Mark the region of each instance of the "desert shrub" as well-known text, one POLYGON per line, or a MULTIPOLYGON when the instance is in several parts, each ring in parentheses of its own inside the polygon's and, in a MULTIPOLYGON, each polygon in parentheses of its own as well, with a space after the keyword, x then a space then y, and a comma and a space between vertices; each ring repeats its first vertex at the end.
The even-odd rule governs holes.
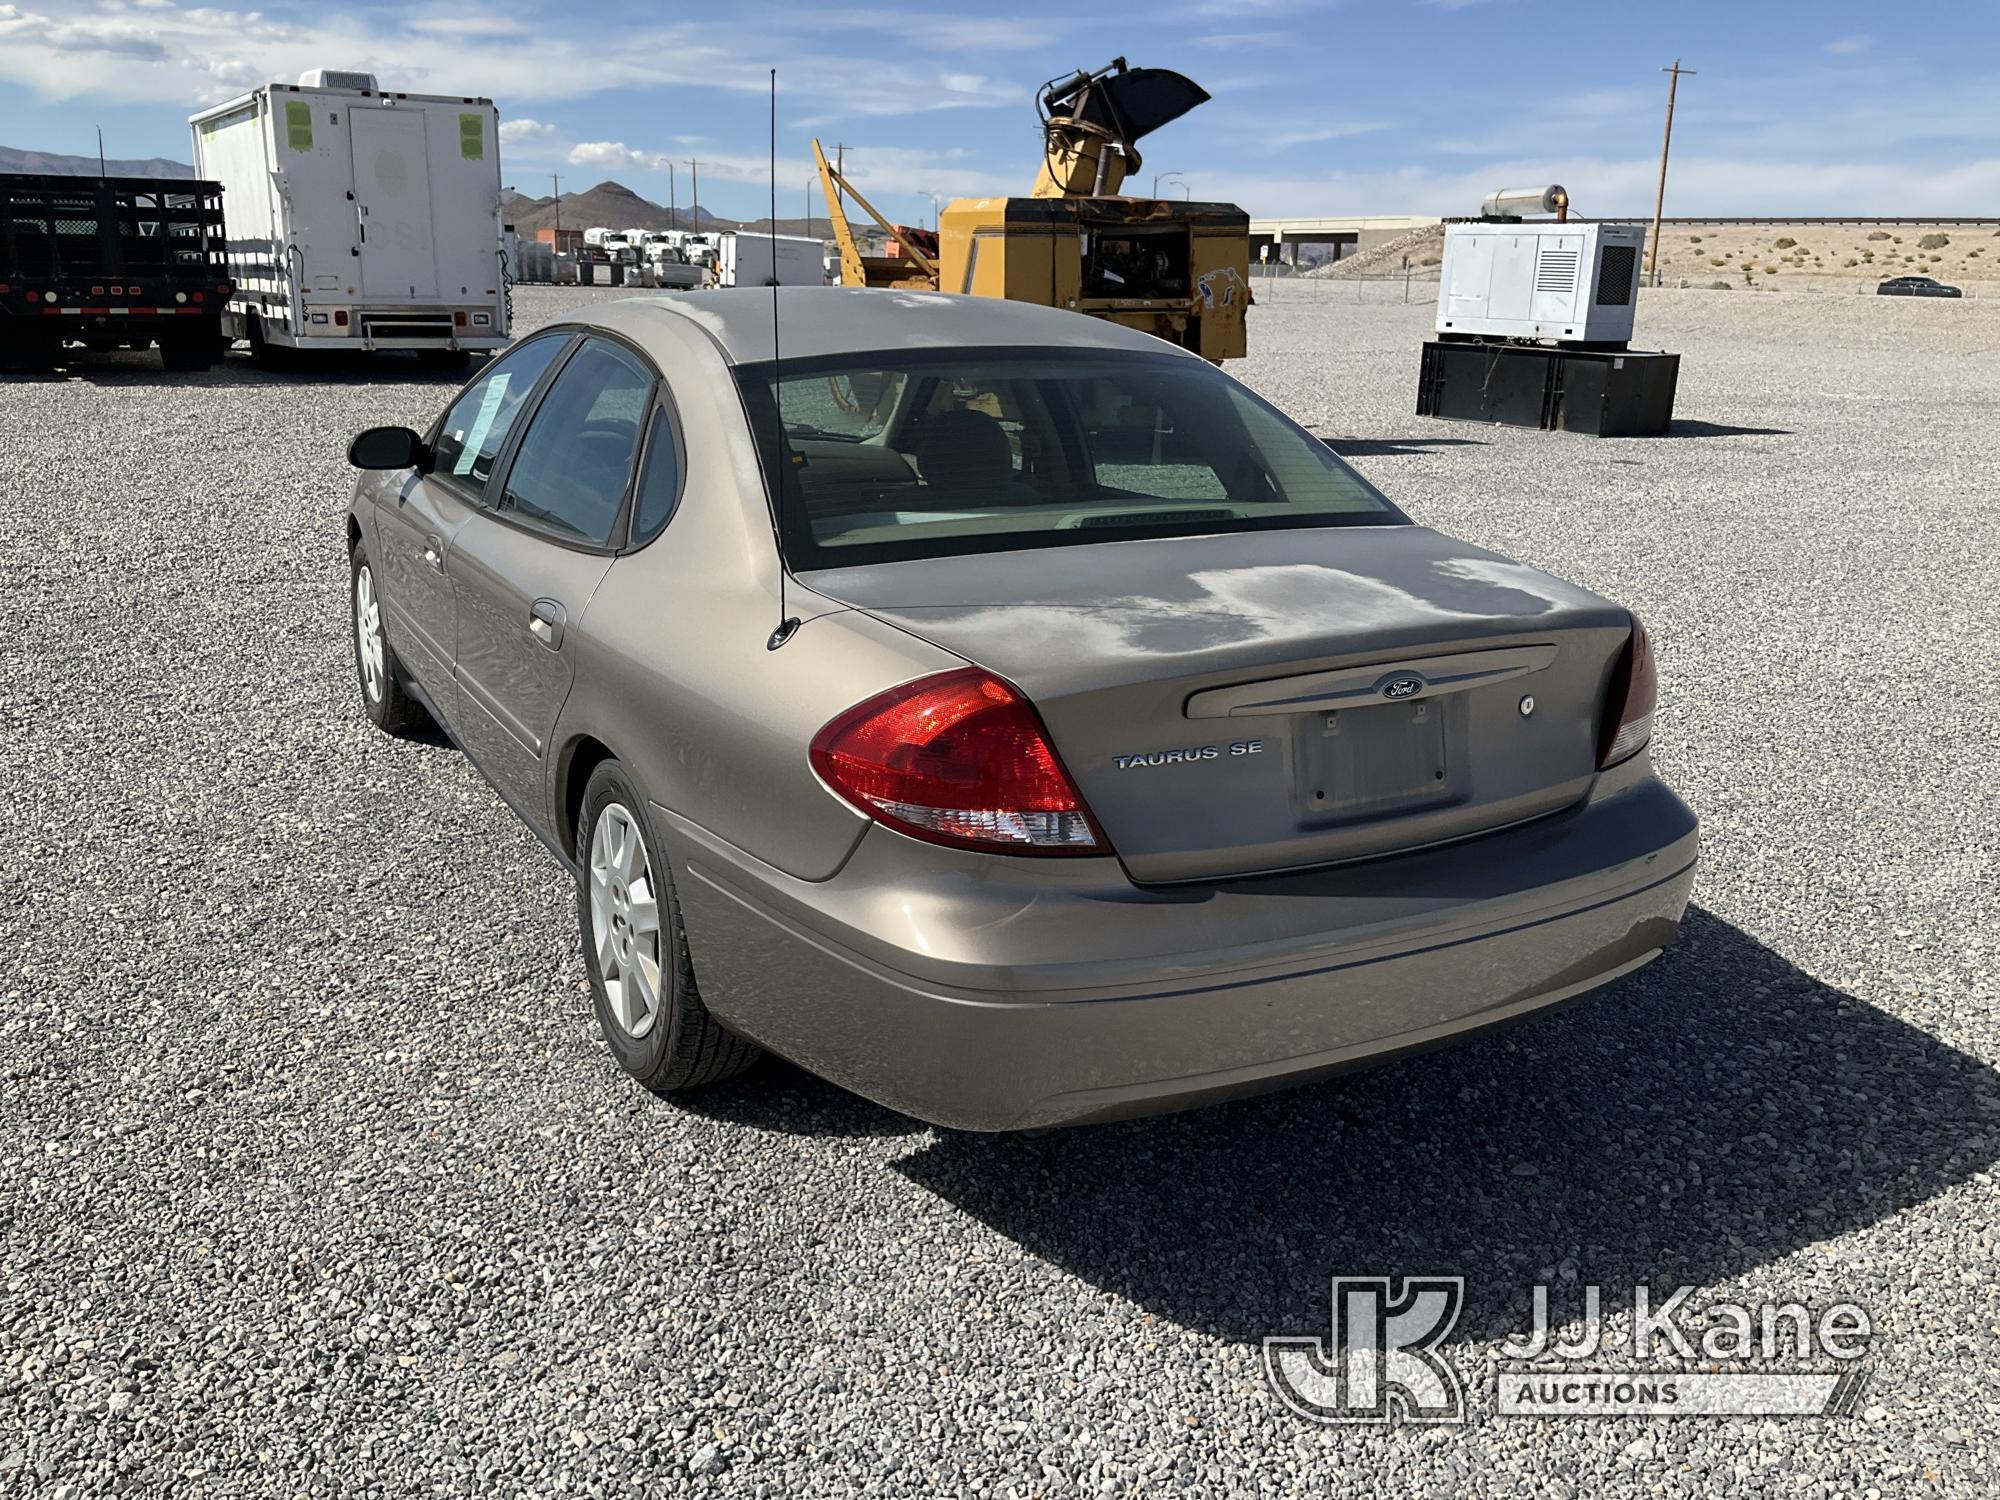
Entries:
POLYGON ((1782 249, 1788 249, 1793 247, 1798 243, 1793 237, 1787 236, 1781 236, 1774 242, 1775 248, 1782 249))
POLYGON ((1862 263, 1858 259, 1850 258, 1843 263, 1846 268, 1853 268, 1858 266, 1862 263))
POLYGON ((1708 289, 1717 290, 1733 290, 1733 284, 1727 281, 1718 280, 1710 283, 1708 289))
POLYGON ((1892 236, 1892 242, 1899 245, 1903 243, 1901 236, 1892 236))
POLYGON ((1924 235, 1919 241, 1919 248, 1925 250, 1934 250, 1943 248, 1950 244, 1950 238, 1948 234, 1938 232, 1924 235))
POLYGON ((1441 264, 1441 257, 1433 255, 1423 257, 1419 263, 1424 266, 1432 266, 1441 264))
POLYGON ((1720 267, 1726 264, 1725 258, 1721 257, 1709 257, 1709 264, 1714 267, 1720 267))
POLYGON ((1890 239, 1891 237, 1886 231, 1878 230, 1868 234, 1866 238, 1870 241, 1881 241, 1890 239))
POLYGON ((1698 235, 1694 235, 1689 237, 1691 244, 1701 244, 1703 241, 1703 237, 1698 235))
POLYGON ((1779 266, 1775 264, 1768 264, 1763 268, 1765 275, 1774 275, 1779 273, 1779 266))

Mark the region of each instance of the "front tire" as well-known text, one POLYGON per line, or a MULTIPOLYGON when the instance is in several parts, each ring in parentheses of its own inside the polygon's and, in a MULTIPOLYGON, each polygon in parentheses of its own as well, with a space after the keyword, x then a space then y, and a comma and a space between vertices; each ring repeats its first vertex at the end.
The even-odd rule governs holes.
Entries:
POLYGON ((351 553, 350 601, 357 675, 365 714, 378 729, 400 738, 424 721, 424 711, 404 688, 399 662, 383 628, 379 584, 364 546, 358 540, 351 553))
POLYGON ((761 1055, 758 1047, 726 1030, 710 1014, 700 998, 669 868, 653 837, 644 802, 617 761, 606 761, 596 768, 587 784, 577 828, 578 912, 582 946, 599 1026, 618 1065, 653 1092, 664 1094, 720 1081, 743 1071, 761 1055))

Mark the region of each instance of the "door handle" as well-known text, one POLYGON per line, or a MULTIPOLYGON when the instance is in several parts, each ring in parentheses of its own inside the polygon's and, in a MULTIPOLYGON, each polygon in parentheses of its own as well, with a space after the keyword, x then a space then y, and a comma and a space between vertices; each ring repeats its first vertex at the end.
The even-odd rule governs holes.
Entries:
POLYGON ((435 572, 442 573, 444 569, 443 558, 443 544, 441 539, 435 536, 425 536, 423 558, 427 566, 435 572))
POLYGON ((535 600, 528 616, 528 632, 544 647, 551 650, 560 650, 566 619, 566 611, 560 602, 547 598, 535 600))

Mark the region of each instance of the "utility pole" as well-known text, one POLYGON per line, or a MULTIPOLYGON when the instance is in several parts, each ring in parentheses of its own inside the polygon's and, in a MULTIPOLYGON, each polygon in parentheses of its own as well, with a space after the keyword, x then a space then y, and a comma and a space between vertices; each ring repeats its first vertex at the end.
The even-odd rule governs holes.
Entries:
POLYGON ((1661 231, 1665 187, 1678 80, 1681 75, 1695 76, 1695 70, 1683 70, 1677 57, 1672 67, 1660 69, 1671 74, 1662 152, 1651 241, 1649 245, 1648 285, 1657 285, 1658 250, 1661 231))
POLYGON ((675 163, 669 159, 668 164, 670 183, 670 230, 677 230, 677 192, 675 184, 675 163))
POLYGON ((554 214, 554 231, 555 239, 553 251, 559 254, 561 249, 561 231, 559 175, 552 173, 551 177, 554 214))
POLYGON ((101 125, 96 127, 97 143, 100 162, 100 177, 108 176, 108 170, 105 159, 102 130, 101 125))
POLYGON ((834 148, 836 156, 835 170, 836 174, 836 192, 844 208, 844 151, 850 148, 846 145, 837 143, 834 148))
POLYGON ((701 231, 698 186, 698 161, 694 159, 686 159, 691 171, 691 216, 693 229, 697 232, 701 231))

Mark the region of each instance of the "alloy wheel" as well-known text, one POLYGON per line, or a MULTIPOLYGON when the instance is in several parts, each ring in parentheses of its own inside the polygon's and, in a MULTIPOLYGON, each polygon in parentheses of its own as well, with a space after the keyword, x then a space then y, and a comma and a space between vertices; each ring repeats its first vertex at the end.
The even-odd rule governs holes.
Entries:
POLYGON ((612 1016, 624 1034, 636 1040, 648 1034, 658 1021, 662 1010, 659 908, 657 894, 644 841, 634 814, 620 802, 609 802, 600 810, 593 828, 589 848, 589 900, 593 949, 612 1016))
POLYGON ((382 634, 380 612, 369 564, 363 562, 357 570, 355 581, 355 629, 364 689, 370 702, 379 704, 383 699, 387 678, 385 641, 382 634))

